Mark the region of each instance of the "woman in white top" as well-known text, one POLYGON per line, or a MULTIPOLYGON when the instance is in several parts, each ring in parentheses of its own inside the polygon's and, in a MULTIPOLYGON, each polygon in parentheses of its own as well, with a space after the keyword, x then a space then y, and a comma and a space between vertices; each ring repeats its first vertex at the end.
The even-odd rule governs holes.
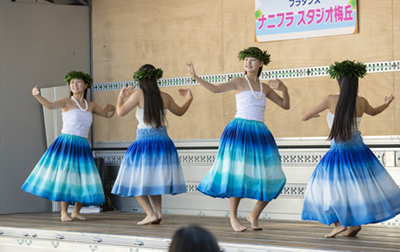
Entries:
POLYGON ((193 97, 189 89, 179 89, 179 94, 188 100, 181 106, 177 105, 169 94, 160 91, 157 83, 157 79, 161 78, 163 73, 161 69, 155 69, 153 65, 145 64, 134 75, 134 79, 138 81, 140 89, 134 92, 134 86, 124 87, 119 94, 117 104, 117 115, 124 116, 137 107, 136 116, 139 122, 136 141, 132 143, 127 150, 121 163, 117 177, 112 190, 112 194, 128 197, 135 197, 146 213, 146 217, 141 221, 136 224, 140 225, 153 224, 159 224, 162 219, 162 194, 171 194, 173 195, 186 192, 186 188, 178 154, 174 145, 167 133, 167 129, 165 125, 165 117, 168 110, 177 116, 181 116, 186 113, 193 99, 193 97), (149 201, 153 203, 154 209, 149 201), (130 98, 125 102, 126 97, 130 98))
POLYGON ((331 65, 329 71, 331 78, 337 78, 340 90, 338 95, 329 95, 323 98, 314 106, 302 114, 302 120, 307 120, 319 116, 319 112, 329 109, 327 120, 331 131, 328 139, 331 140, 331 147, 317 166, 310 179, 306 189, 302 215, 302 220, 315 220, 327 225, 334 223, 334 229, 324 237, 329 238, 347 230, 343 235, 348 236, 355 236, 360 231, 363 224, 381 222, 391 218, 400 213, 400 189, 379 161, 371 151, 363 142, 359 128, 361 117, 365 114, 374 116, 385 110, 394 99, 392 95, 385 97, 383 104, 373 108, 365 98, 358 96, 358 82, 366 73, 366 68, 364 64, 351 61, 345 61, 331 65))
POLYGON ((277 198, 286 183, 286 178, 281 167, 281 158, 273 136, 264 123, 264 115, 267 98, 283 109, 290 109, 290 100, 287 88, 281 80, 269 80, 268 84, 262 83, 259 77, 261 73, 263 65, 267 65, 270 61, 270 54, 255 47, 250 47, 240 52, 238 56, 240 60, 244 60, 245 76, 240 78, 234 78, 226 83, 215 85, 205 81, 197 76, 192 62, 187 64, 188 71, 194 79, 211 92, 216 93, 235 91, 237 111, 235 118, 226 127, 222 134, 216 159, 214 164, 196 189, 209 196, 223 198, 230 198, 230 219, 232 228, 239 233, 248 229, 241 224, 237 216, 237 211, 241 198, 257 199, 257 203, 247 219, 254 230, 262 230, 258 223, 259 216, 268 203, 273 199, 277 198), (282 98, 273 89, 282 91, 282 98))
POLYGON ((42 105, 48 109, 62 109, 62 114, 63 126, 62 133, 53 143, 45 153, 36 166, 23 185, 22 189, 28 192, 47 199, 55 201, 61 201, 61 221, 70 221, 74 219, 87 220, 79 213, 84 204, 89 205, 98 205, 104 202, 104 196, 102 184, 94 161, 90 147, 86 139, 92 122, 92 113, 107 118, 111 118, 115 111, 115 106, 107 104, 103 109, 95 103, 86 100, 87 89, 90 88, 93 82, 91 76, 80 71, 71 71, 66 75, 65 80, 71 91, 71 96, 61 98, 57 101, 51 102, 41 96, 37 86, 33 88, 32 94, 42 105), (69 203, 76 203, 70 218, 67 212, 69 203))

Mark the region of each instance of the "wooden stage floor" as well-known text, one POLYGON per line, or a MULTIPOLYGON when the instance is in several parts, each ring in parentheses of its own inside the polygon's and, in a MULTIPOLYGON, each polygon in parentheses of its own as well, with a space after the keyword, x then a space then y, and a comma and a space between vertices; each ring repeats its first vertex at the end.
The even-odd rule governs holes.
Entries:
MULTIPOLYGON (((210 230, 217 238, 220 243, 229 243, 245 245, 263 245, 278 248, 272 251, 285 251, 277 249, 286 248, 290 251, 310 251, 314 250, 333 251, 400 251, 400 226, 370 225, 364 226, 357 237, 344 237, 340 235, 330 239, 324 238, 324 234, 329 233, 331 228, 316 222, 277 220, 259 220, 264 231, 256 231, 250 230, 240 233, 232 231, 228 218, 219 217, 164 215, 162 223, 158 225, 137 226, 136 223, 143 218, 145 214, 120 212, 105 212, 97 214, 87 214, 89 221, 76 221, 64 223, 60 221, 59 213, 10 214, 0 216, 0 231, 5 228, 20 228, 58 231, 59 233, 66 232, 72 232, 135 236, 153 238, 171 238, 173 234, 178 228, 191 224, 197 224, 210 230)), ((248 226, 247 222, 243 218, 242 223, 248 226)))

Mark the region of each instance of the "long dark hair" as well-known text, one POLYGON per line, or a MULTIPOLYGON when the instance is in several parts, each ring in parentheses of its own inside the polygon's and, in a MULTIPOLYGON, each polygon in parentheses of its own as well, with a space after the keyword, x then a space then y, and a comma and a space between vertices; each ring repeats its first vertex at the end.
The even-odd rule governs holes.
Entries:
POLYGON ((220 249, 214 236, 210 232, 205 229, 195 225, 190 225, 190 226, 179 229, 174 235, 168 252, 205 252, 203 251, 212 252, 220 252, 220 249))
MULTIPOLYGON (((263 65, 259 68, 257 76, 259 77, 263 69, 263 65)), ((261 52, 262 54, 262 50, 257 47, 250 47, 256 50, 261 52)), ((245 71, 245 76, 247 73, 247 71, 245 71)))
POLYGON ((356 119, 356 101, 358 90, 358 77, 344 75, 339 78, 338 81, 340 89, 339 99, 336 106, 334 119, 331 131, 328 140, 335 139, 335 142, 341 141, 345 142, 351 139, 352 128, 357 128, 356 119))
MULTIPOLYGON (((149 78, 143 78, 139 79, 139 88, 143 91, 144 99, 144 123, 151 125, 156 128, 160 128, 164 126, 162 120, 164 116, 163 102, 159 88, 157 82, 156 76, 149 78)), ((146 64, 141 67, 138 71, 155 69, 154 65, 146 64)))

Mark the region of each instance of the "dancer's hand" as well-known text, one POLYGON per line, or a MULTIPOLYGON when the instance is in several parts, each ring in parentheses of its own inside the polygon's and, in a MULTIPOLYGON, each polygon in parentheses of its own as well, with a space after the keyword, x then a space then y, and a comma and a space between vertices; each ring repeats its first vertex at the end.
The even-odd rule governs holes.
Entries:
POLYGON ((193 98, 193 97, 190 90, 188 89, 179 89, 178 91, 180 95, 187 99, 189 99, 193 98))
POLYGON ((109 112, 113 112, 117 109, 116 108, 115 106, 110 104, 106 104, 104 108, 103 109, 106 113, 109 112))
POLYGON ((39 92, 38 86, 35 86, 32 90, 32 95, 35 96, 40 95, 40 90, 39 92))
POLYGON ((128 97, 135 92, 134 91, 135 86, 128 86, 130 87, 125 87, 121 89, 119 96, 124 99, 128 97))
POLYGON ((392 102, 395 97, 391 94, 389 97, 385 96, 384 101, 384 103, 388 105, 392 102))
POLYGON ((193 78, 197 77, 196 74, 193 63, 191 61, 190 63, 186 63, 187 69, 191 76, 193 78))
POLYGON ((273 80, 269 80, 267 83, 270 88, 282 91, 286 91, 287 89, 287 88, 281 80, 277 79, 273 80))

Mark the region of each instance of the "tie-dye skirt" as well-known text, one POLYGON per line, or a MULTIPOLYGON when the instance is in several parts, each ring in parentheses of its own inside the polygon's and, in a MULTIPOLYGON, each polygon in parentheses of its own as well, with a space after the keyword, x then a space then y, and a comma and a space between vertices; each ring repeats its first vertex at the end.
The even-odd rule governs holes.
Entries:
POLYGON ((281 167, 281 157, 274 139, 271 133, 267 127, 263 122, 249 120, 238 118, 234 118, 227 126, 222 134, 218 151, 214 164, 199 185, 197 189, 201 192, 209 196, 223 198, 228 197, 234 197, 249 198, 264 201, 270 201, 278 197, 283 189, 286 182, 286 178, 281 167))
POLYGON ((353 132, 351 140, 344 142, 335 143, 333 139, 331 143, 331 148, 325 155, 317 166, 308 183, 305 196, 302 214, 302 220, 315 220, 327 225, 331 224, 338 221, 344 226, 356 226, 371 223, 381 222, 389 219, 400 213, 400 190, 386 170, 368 147, 363 142, 360 131, 353 132))
POLYGON ((177 151, 171 139, 169 138, 166 127, 156 129, 154 128, 137 129, 137 140, 130 145, 125 154, 121 163, 119 171, 112 190, 113 194, 130 197, 145 195, 155 195, 170 194, 174 195, 186 192, 185 182, 177 151))
POLYGON ((55 201, 74 202, 84 203, 86 205, 97 205, 104 202, 104 195, 101 180, 93 158, 92 152, 86 138, 68 134, 61 134, 48 149, 42 157, 21 188, 25 191, 44 198, 55 201))

